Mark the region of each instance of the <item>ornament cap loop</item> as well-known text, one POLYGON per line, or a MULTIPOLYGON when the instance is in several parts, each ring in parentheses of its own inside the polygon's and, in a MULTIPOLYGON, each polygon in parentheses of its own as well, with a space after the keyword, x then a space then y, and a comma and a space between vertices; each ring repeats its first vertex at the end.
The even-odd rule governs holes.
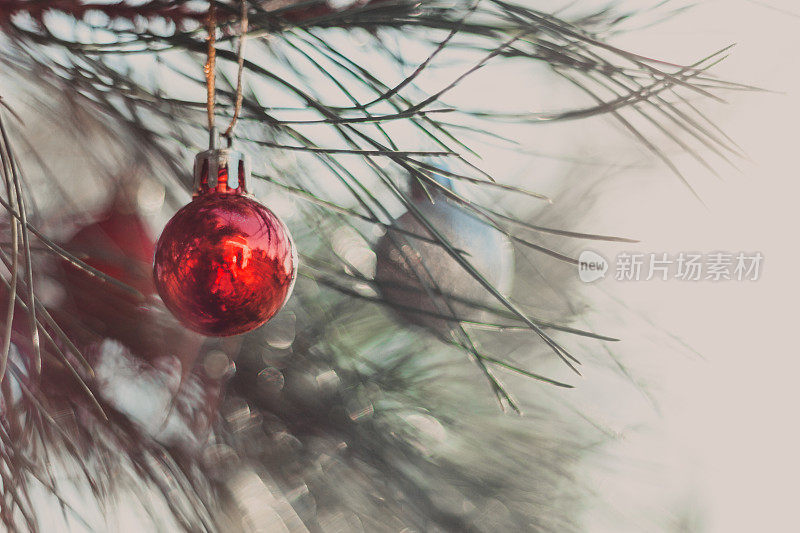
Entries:
POLYGON ((209 131, 209 150, 217 150, 219 143, 219 138, 220 136, 218 128, 211 128, 209 131))
MULTIPOLYGON (((234 193, 243 194, 247 193, 247 180, 250 175, 250 165, 244 153, 230 148, 218 148, 214 147, 206 151, 200 153, 196 156, 194 166, 194 196, 213 191, 221 193, 234 193)), ((218 137, 211 132, 211 145, 215 147, 218 137)))

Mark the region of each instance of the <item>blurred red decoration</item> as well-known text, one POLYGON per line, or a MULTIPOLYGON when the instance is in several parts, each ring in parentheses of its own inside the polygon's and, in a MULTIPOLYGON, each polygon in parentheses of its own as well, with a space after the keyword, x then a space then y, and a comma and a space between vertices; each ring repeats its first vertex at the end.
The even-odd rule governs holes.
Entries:
POLYGON ((165 321, 165 312, 152 304, 152 297, 157 293, 152 276, 152 262, 155 251, 155 244, 151 232, 138 212, 136 204, 130 197, 130 191, 120 190, 107 210, 93 222, 82 227, 63 247, 85 263, 125 284, 136 291, 125 290, 63 260, 61 281, 67 296, 57 307, 49 309, 61 326, 81 348, 91 346, 108 337, 122 343, 142 360, 152 362, 168 353, 175 355, 180 359, 185 374, 193 367, 202 343, 202 338, 187 331, 174 321, 165 321))
POLYGON ((230 150, 210 150, 198 156, 195 174, 196 194, 192 202, 182 208, 167 224, 157 244, 154 265, 156 287, 168 309, 188 328, 208 336, 229 336, 247 332, 263 324, 279 311, 289 297, 295 279, 297 262, 291 237, 283 222, 267 208, 247 195, 245 181, 247 173, 241 154, 230 150))
MULTIPOLYGON (((150 267, 155 250, 155 246, 151 233, 140 216, 134 203, 123 194, 118 193, 109 209, 95 222, 81 228, 66 244, 66 248, 89 265, 134 288, 146 296, 155 293, 150 267)), ((68 272, 72 274, 80 271, 73 269, 68 272)))

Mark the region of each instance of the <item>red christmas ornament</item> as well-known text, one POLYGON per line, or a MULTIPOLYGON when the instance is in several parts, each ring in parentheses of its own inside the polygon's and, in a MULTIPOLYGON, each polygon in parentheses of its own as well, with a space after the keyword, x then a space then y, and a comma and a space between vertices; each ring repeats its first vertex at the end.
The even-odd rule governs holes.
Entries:
POLYGON ((195 162, 195 192, 193 200, 176 213, 166 226, 156 246, 154 272, 156 288, 168 309, 188 328, 208 336, 229 336, 247 332, 263 324, 279 311, 290 295, 296 275, 297 257, 288 229, 274 213, 246 193, 246 182, 249 172, 243 154, 234 150, 213 148, 198 155, 195 162))

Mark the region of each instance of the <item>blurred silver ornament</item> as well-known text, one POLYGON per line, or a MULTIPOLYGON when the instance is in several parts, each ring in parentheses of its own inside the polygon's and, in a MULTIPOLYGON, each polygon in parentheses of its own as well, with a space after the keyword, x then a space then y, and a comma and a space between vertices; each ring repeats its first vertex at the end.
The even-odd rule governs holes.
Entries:
POLYGON ((452 180, 437 174, 434 178, 441 187, 431 184, 424 187, 413 179, 411 199, 417 213, 410 210, 397 218, 378 243, 376 249, 377 261, 375 279, 385 300, 395 307, 401 316, 409 322, 429 328, 441 334, 447 334, 458 321, 480 321, 486 319, 486 308, 491 307, 495 299, 487 289, 461 265, 441 243, 444 239, 489 283, 505 295, 511 290, 514 276, 514 249, 507 236, 471 213, 443 190, 453 190, 452 180), (438 236, 427 229, 425 224, 430 225, 438 236))

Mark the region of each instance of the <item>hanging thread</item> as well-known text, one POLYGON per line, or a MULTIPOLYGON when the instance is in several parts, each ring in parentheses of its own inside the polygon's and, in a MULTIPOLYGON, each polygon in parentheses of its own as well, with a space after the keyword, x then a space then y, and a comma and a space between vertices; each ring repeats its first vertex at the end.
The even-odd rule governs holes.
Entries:
POLYGON ((237 83, 233 117, 224 135, 230 143, 232 139, 232 134, 241 111, 243 96, 243 84, 244 54, 245 42, 248 29, 248 11, 247 0, 242 0, 241 5, 241 9, 240 34, 237 53, 237 62, 238 66, 237 77, 237 83))
POLYGON ((215 124, 215 84, 216 52, 215 48, 216 40, 216 7, 213 0, 209 4, 209 8, 207 20, 208 41, 207 54, 207 61, 204 68, 207 90, 207 111, 208 127, 209 131, 213 131, 215 124))
MULTIPOLYGON (((216 35, 217 23, 215 2, 211 1, 209 5, 207 20, 208 43, 207 52, 207 60, 204 68, 207 90, 207 110, 208 128, 211 135, 211 144, 214 144, 215 132, 215 108, 216 90, 215 81, 216 59, 216 35)), ((224 134, 230 146, 232 140, 232 135, 240 115, 243 99, 243 87, 244 53, 246 36, 248 29, 248 7, 247 0, 242 0, 241 7, 240 33, 237 52, 237 82, 233 115, 230 123, 224 134)))

